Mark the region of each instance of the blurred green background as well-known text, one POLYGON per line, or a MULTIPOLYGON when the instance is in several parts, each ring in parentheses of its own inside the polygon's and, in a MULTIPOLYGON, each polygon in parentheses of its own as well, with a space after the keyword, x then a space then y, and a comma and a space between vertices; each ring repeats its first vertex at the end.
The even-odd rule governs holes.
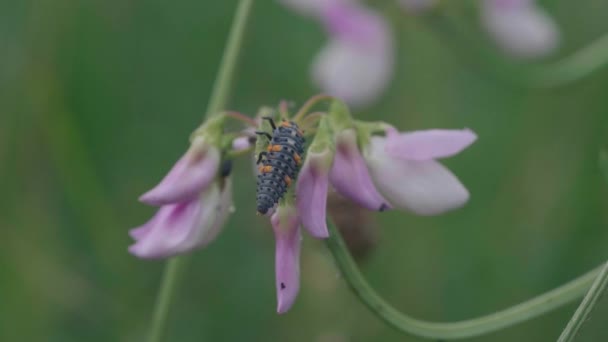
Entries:
MULTIPOLYGON (((156 184, 187 147, 189 134, 201 121, 237 1, 138 1, 12 0, 0 2, 0 241, 0 341, 141 341, 145 337, 164 262, 139 260, 128 254, 128 229, 146 221, 155 210, 137 202, 137 196, 156 184)), ((376 106, 356 113, 359 118, 388 120, 404 130, 471 127, 480 139, 458 157, 444 161, 470 190, 472 197, 466 208, 438 217, 419 217, 399 211, 376 216, 380 240, 361 268, 372 284, 396 307, 416 317, 439 321, 455 321, 489 313, 535 296, 580 275, 608 258, 608 188, 597 166, 598 150, 608 145, 608 70, 600 71, 578 83, 554 89, 534 89, 506 81, 467 57, 492 47, 478 29, 478 14, 464 1, 452 1, 449 16, 470 33, 475 46, 459 46, 454 32, 434 30, 432 21, 392 12, 391 20, 399 47, 398 64, 392 85, 376 106)), ((266 219, 255 216, 255 183, 248 160, 239 161, 235 173, 237 211, 216 243, 192 255, 169 320, 168 341, 420 341, 400 334, 378 320, 348 291, 323 243, 306 237, 303 249, 301 296, 287 315, 275 314, 274 237, 266 219)), ((283 98, 301 103, 316 92, 307 75, 311 60, 326 39, 320 27, 271 1, 256 1, 229 108, 252 114, 262 105, 273 105, 283 98)), ((608 30, 608 1, 542 1, 562 28, 563 44, 555 59, 578 50, 608 30)), ((576 307, 575 303, 537 319, 472 341, 555 341, 576 307)), ((599 310, 584 327, 580 341, 608 340, 608 300, 604 298, 599 310)))

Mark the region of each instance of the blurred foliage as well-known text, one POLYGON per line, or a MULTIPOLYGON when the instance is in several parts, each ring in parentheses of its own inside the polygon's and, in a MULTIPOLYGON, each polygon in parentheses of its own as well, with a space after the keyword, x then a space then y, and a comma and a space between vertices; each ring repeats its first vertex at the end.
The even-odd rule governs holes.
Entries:
MULTIPOLYGON (((0 2, 0 39, 3 48, 0 75, 0 235, 4 243, 0 251, 0 341, 141 341, 145 335, 164 263, 138 260, 125 251, 130 242, 127 230, 146 221, 155 210, 136 202, 138 196, 157 182, 187 147, 189 133, 200 123, 230 23, 236 1, 124 1, 16 0, 0 2)), ((477 27, 478 19, 473 9, 452 1, 449 16, 468 31, 475 46, 448 44, 450 32, 434 30, 430 21, 402 14, 390 14, 399 45, 398 68, 390 89, 376 106, 357 113, 360 118, 389 120, 404 130, 470 127, 478 133, 480 140, 459 157, 444 161, 472 192, 471 201, 465 208, 440 217, 420 217, 391 211, 375 217, 382 236, 362 267, 372 284, 395 306, 424 320, 453 321, 489 313, 541 293, 583 273, 608 258, 608 188, 598 167, 598 150, 607 147, 608 70, 600 71, 578 83, 560 88, 539 90, 507 82, 462 56, 491 47, 477 27)), ((248 160, 241 160, 235 174, 237 210, 220 238, 207 249, 194 253, 170 317, 169 341, 419 341, 399 334, 375 318, 348 292, 322 243, 306 238, 303 249, 301 294, 290 313, 280 316, 275 313, 274 282, 274 240, 267 220, 254 216, 254 180, 248 160)), ((244 49, 230 108, 252 114, 259 106, 289 99, 300 103, 315 93, 308 76, 309 63, 325 40, 320 27, 270 1, 257 1, 244 49)), ((553 1, 543 1, 563 29, 563 45, 557 58, 574 51, 608 31, 605 1, 553 1)), ((473 341, 554 341, 576 307, 575 303, 549 315, 473 341)), ((608 334, 602 318, 608 313, 607 299, 582 330, 581 341, 606 340, 608 334)))

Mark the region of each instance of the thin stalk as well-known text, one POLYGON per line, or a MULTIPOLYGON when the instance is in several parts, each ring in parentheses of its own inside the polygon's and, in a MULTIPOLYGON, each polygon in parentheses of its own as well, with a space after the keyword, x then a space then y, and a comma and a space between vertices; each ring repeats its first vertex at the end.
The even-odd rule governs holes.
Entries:
POLYGON ((205 117, 209 118, 214 115, 218 115, 220 110, 224 109, 226 105, 235 70, 247 23, 253 2, 253 0, 240 0, 235 15, 232 26, 222 58, 217 76, 208 105, 205 117))
POLYGON ((468 338, 493 332, 534 318, 581 297, 587 290, 600 271, 601 266, 561 286, 529 300, 506 309, 485 316, 463 321, 445 323, 425 321, 411 317, 400 312, 385 301, 369 284, 360 272, 347 249, 338 231, 332 224, 328 223, 330 236, 327 240, 327 244, 345 280, 360 300, 380 319, 402 332, 412 335, 433 339, 447 340, 468 338))
POLYGON ((181 271, 185 268, 185 264, 186 256, 174 257, 167 262, 163 275, 161 286, 156 300, 151 329, 149 333, 149 342, 161 342, 166 330, 167 319, 169 311, 170 305, 175 295, 175 292, 181 271))
MULTIPOLYGON (((235 15, 212 92, 207 109, 206 114, 207 119, 222 112, 220 112, 226 105, 234 73, 248 18, 251 11, 253 0, 240 0, 235 15)), ((149 342, 161 342, 165 332, 167 323, 166 323, 171 303, 179 283, 181 271, 184 268, 185 256, 171 258, 166 264, 160 289, 157 297, 152 324, 150 328, 149 342)))
POLYGON ((584 323, 588 319, 590 314, 608 287, 608 263, 606 263, 597 277, 578 308, 557 341, 560 342, 569 342, 573 341, 584 323))
POLYGON ((312 97, 304 103, 300 109, 292 119, 292 121, 293 121, 297 122, 301 120, 304 115, 315 105, 320 102, 326 100, 330 100, 334 99, 334 97, 324 94, 319 94, 312 97))

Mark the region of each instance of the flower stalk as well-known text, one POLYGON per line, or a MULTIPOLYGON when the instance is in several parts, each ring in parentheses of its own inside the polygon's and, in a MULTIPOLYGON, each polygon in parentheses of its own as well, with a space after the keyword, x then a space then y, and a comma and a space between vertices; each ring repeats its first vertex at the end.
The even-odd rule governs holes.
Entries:
MULTIPOLYGON (((209 102, 207 107, 206 118, 209 119, 216 115, 220 115, 222 110, 225 106, 227 101, 235 70, 238 57, 242 43, 248 18, 251 11, 253 0, 240 0, 238 4, 230 32, 209 102)), ((170 306, 176 290, 179 284, 180 277, 185 266, 186 256, 171 258, 166 264, 164 273, 154 310, 153 319, 149 335, 148 342, 158 342, 162 341, 166 327, 166 323, 170 306)))
POLYGON ((485 316, 458 322, 443 323, 424 321, 411 317, 400 312, 388 303, 373 289, 360 272, 357 265, 352 258, 340 234, 333 224, 328 221, 329 236, 327 244, 345 280, 358 298, 379 318, 389 325, 406 334, 432 339, 448 340, 468 338, 485 334, 509 327, 544 314, 583 296, 600 272, 601 266, 565 284, 536 297, 511 307, 485 316))
POLYGON ((557 342, 569 342, 574 341, 584 322, 588 320, 590 314, 599 300, 608 288, 608 263, 606 263, 592 285, 590 289, 575 312, 573 316, 560 336, 557 342))

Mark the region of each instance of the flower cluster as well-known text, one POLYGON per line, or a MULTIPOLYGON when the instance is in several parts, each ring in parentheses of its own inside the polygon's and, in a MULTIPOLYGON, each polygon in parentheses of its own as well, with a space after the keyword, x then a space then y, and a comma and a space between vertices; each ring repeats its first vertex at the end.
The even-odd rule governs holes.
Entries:
MULTIPOLYGON (((295 187, 291 187, 269 215, 276 241, 275 265, 278 313, 286 312, 293 305, 299 290, 299 263, 302 226, 313 237, 323 239, 329 236, 326 221, 326 206, 329 187, 362 206, 375 211, 394 209, 406 210, 423 215, 435 215, 464 205, 469 197, 468 191, 453 174, 435 159, 456 155, 476 140, 476 136, 471 130, 431 130, 411 132, 400 132, 388 123, 355 121, 344 102, 333 99, 327 111, 307 115, 303 109, 292 118, 283 110, 279 111, 283 120, 296 122, 308 135, 315 135, 306 150, 304 162, 297 177, 295 187)), ((161 206, 157 214, 146 224, 130 232, 137 242, 128 249, 135 255, 144 258, 166 257, 182 253, 204 246, 214 239, 231 211, 231 193, 228 172, 222 167, 233 156, 253 149, 252 129, 248 128, 239 134, 223 133, 224 116, 219 115, 194 133, 191 147, 158 186, 143 195, 140 200, 149 204, 161 206)), ((256 147, 257 152, 265 150, 268 143, 259 138, 256 147)), ((269 130, 267 121, 258 120, 259 131, 269 130)), ((281 119, 278 112, 273 111, 277 120, 281 119)))

